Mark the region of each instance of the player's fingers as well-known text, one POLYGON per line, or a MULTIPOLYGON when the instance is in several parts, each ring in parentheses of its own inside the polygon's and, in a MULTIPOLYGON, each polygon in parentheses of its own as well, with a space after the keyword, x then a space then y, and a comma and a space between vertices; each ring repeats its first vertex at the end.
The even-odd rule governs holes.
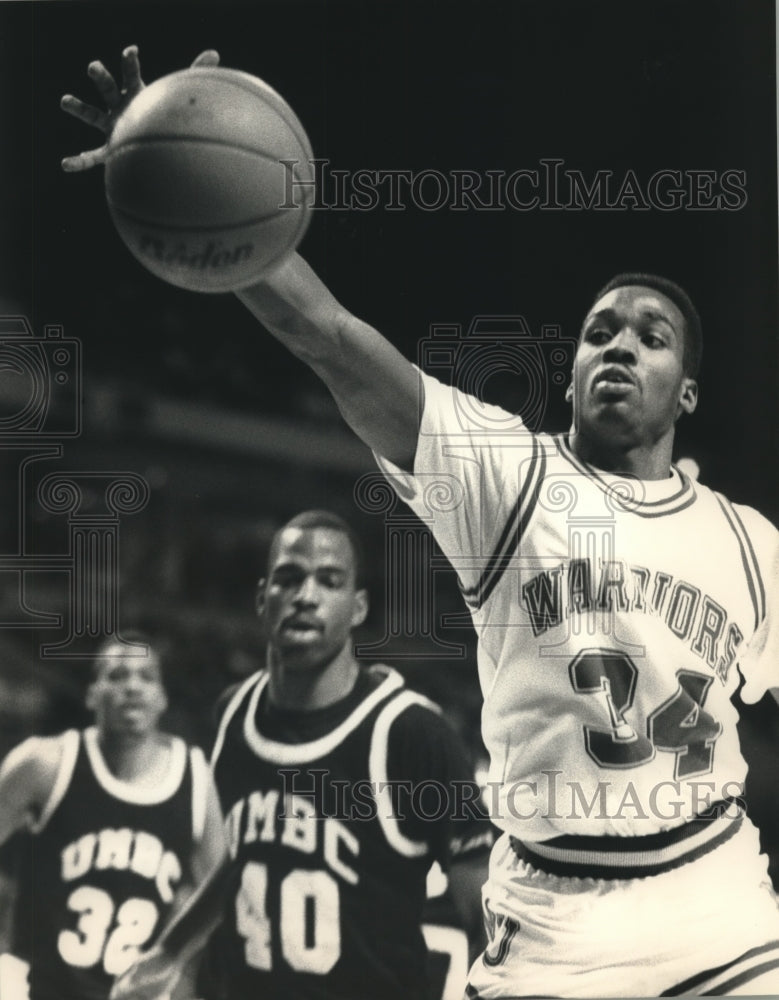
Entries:
POLYGON ((62 110, 85 123, 100 129, 106 131, 108 121, 106 113, 100 109, 92 105, 87 104, 70 94, 66 94, 61 98, 60 105, 62 110))
POLYGON ((220 54, 215 50, 209 49, 200 53, 194 60, 191 67, 218 66, 220 59, 220 54))
POLYGON ((122 63, 123 85, 126 92, 133 95, 139 92, 144 86, 141 76, 138 48, 135 44, 124 49, 122 53, 122 63))
POLYGON ((90 78, 97 88, 107 107, 112 108, 116 107, 121 99, 121 94, 112 75, 100 61, 97 60, 90 63, 87 71, 90 78))
POLYGON ((83 152, 76 155, 63 158, 61 162, 62 169, 66 172, 76 172, 88 170, 104 162, 106 154, 106 147, 104 146, 97 149, 83 152))

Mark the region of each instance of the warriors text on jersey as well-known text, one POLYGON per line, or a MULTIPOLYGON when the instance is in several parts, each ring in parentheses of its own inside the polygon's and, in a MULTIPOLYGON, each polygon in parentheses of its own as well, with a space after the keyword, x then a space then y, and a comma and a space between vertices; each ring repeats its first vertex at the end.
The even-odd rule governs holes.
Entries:
POLYGON ((51 796, 34 831, 32 885, 23 887, 19 899, 30 926, 19 930, 29 941, 31 1000, 105 1000, 114 978, 125 971, 161 929, 181 882, 189 877, 188 862, 194 841, 200 837, 204 823, 206 767, 201 753, 187 748, 179 738, 171 738, 168 774, 156 787, 139 786, 117 779, 109 770, 101 754, 95 728, 80 733, 72 729, 63 735, 63 757, 51 796))
POLYGON ((483 836, 488 825, 467 806, 452 820, 451 788, 473 787, 467 765, 448 725, 433 704, 404 689, 401 677, 386 667, 362 670, 350 695, 329 707, 309 712, 285 711, 269 704, 266 673, 253 676, 236 692, 223 717, 213 757, 215 779, 227 825, 233 877, 219 949, 228 998, 235 1000, 261 994, 293 1000, 337 997, 341 1000, 392 1000, 424 998, 425 945, 420 927, 427 871, 435 859, 447 867, 449 859, 483 836), (440 789, 448 801, 441 807, 440 789))
MULTIPOLYGON (((488 809, 497 825, 523 841, 539 842, 562 835, 643 835, 678 827, 719 801, 730 817, 746 776, 731 697, 744 677, 743 699, 755 702, 778 678, 777 595, 769 590, 779 562, 779 532, 754 509, 735 505, 674 469, 665 481, 646 481, 604 474, 577 459, 564 436, 533 435, 506 412, 482 404, 424 375, 426 400, 413 476, 379 460, 401 496, 427 522, 456 572, 479 638, 478 664, 484 697, 483 730, 491 761, 488 809)), ((706 836, 717 836, 715 820, 706 836)))

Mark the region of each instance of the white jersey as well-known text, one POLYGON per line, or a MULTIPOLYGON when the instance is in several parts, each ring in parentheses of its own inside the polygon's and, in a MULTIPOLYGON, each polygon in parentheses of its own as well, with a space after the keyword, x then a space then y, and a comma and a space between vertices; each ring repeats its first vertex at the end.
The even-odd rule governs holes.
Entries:
POLYGON ((779 684, 779 632, 776 621, 779 532, 755 510, 734 504, 675 469, 661 482, 605 474, 579 461, 563 436, 530 433, 517 418, 423 375, 426 396, 413 476, 379 459, 399 494, 428 525, 455 570, 478 635, 478 668, 484 700, 483 735, 491 760, 487 802, 496 825, 524 841, 541 841, 563 834, 636 836, 676 828, 720 800, 741 800, 746 769, 736 730, 737 712, 730 700, 744 676, 743 700, 756 702, 768 687, 779 684))

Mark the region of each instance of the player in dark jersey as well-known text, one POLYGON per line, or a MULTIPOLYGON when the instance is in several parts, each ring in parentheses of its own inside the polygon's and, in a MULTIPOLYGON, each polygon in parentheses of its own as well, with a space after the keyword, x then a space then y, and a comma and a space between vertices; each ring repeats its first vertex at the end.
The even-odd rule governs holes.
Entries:
MULTIPOLYGON (((275 537, 269 557, 267 581, 261 581, 257 597, 268 640, 267 669, 247 679, 230 699, 220 723, 212 761, 227 828, 230 859, 223 878, 223 920, 210 955, 219 983, 210 995, 235 1000, 263 996, 293 1000, 397 1000, 428 1000, 427 951, 421 926, 427 873, 435 860, 448 872, 451 889, 470 926, 480 921, 480 887, 492 832, 477 804, 478 792, 459 740, 435 704, 406 688, 400 675, 386 666, 360 667, 352 651, 352 630, 363 622, 368 608, 366 591, 360 587, 358 550, 349 526, 328 512, 312 511, 295 517, 275 537)), ((209 921, 207 889, 183 920, 176 921, 158 943, 174 957, 186 953, 194 932, 209 921)), ((157 950, 118 985, 118 995, 155 997, 155 976, 161 961, 157 950)))
POLYGON ((213 782, 201 751, 158 729, 158 722, 167 705, 158 656, 151 646, 132 648, 109 641, 96 661, 94 680, 88 689, 87 704, 95 713, 95 725, 82 731, 70 730, 53 737, 30 738, 9 753, 0 770, 0 844, 19 831, 31 831, 31 866, 19 885, 14 935, 17 953, 29 963, 30 1000, 106 1000, 113 981, 159 933, 165 921, 197 882, 204 880, 224 855, 223 825, 213 782))

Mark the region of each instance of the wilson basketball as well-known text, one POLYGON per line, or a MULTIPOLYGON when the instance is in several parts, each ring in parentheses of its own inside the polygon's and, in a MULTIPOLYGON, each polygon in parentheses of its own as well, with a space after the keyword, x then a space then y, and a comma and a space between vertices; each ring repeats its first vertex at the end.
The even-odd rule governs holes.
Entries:
POLYGON ((162 77, 141 91, 118 120, 110 141, 106 162, 105 187, 109 210, 119 234, 136 258, 155 275, 177 286, 206 293, 233 291, 256 282, 264 270, 297 247, 309 224, 314 196, 314 170, 310 142, 297 116, 278 93, 262 81, 244 72, 220 67, 194 67, 162 77))

